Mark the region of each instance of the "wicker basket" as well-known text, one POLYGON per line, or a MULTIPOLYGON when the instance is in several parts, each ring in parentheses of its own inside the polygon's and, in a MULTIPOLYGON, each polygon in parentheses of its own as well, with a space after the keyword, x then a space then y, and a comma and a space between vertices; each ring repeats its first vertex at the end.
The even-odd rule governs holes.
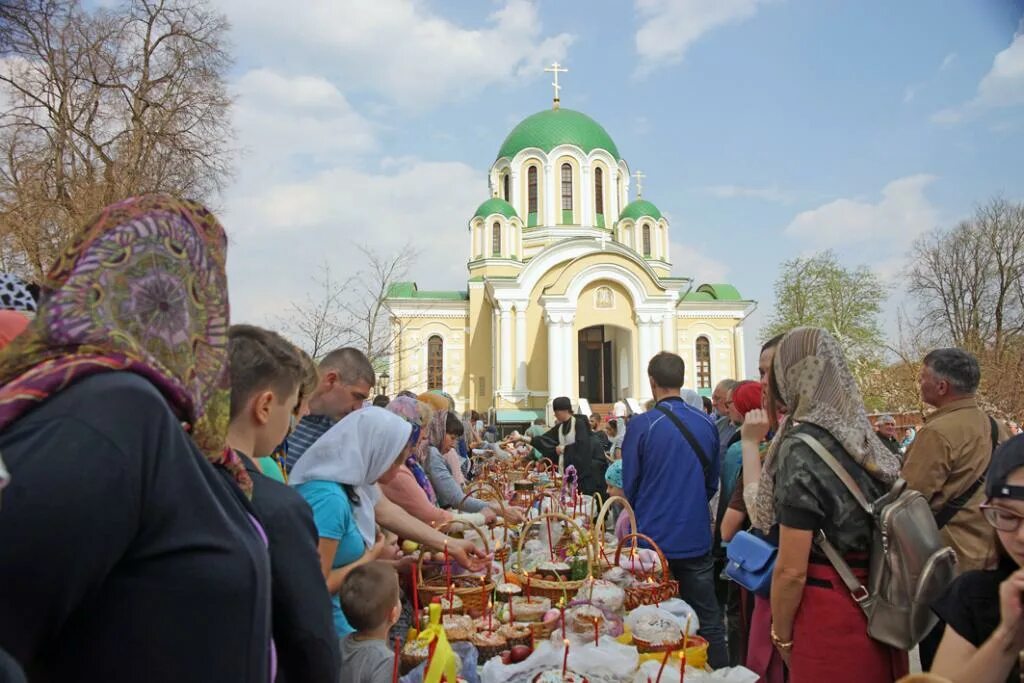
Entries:
MULTIPOLYGON (((585 580, 549 580, 529 577, 529 593, 549 598, 554 603, 563 598, 566 603, 570 602, 585 580)), ((574 530, 582 535, 584 533, 574 521, 562 513, 547 513, 529 520, 524 526, 520 536, 517 552, 517 559, 519 566, 523 567, 522 554, 524 544, 528 536, 527 532, 530 526, 550 520, 557 520, 563 522, 567 525, 567 533, 563 534, 563 540, 570 535, 569 531, 574 530)), ((593 559, 590 544, 586 545, 587 574, 592 573, 593 559)))
POLYGON ((616 549, 614 561, 618 567, 621 553, 627 541, 633 540, 632 549, 637 548, 637 541, 644 540, 657 554, 661 563, 660 576, 655 573, 649 575, 643 580, 624 589, 626 594, 624 606, 627 611, 632 610, 642 605, 651 605, 666 601, 677 596, 679 589, 678 582, 671 577, 667 560, 658 545, 648 536, 638 533, 632 533, 625 537, 616 549))
POLYGON ((595 559, 595 565, 594 576, 598 578, 606 571, 613 566, 604 548, 604 537, 607 532, 605 525, 609 514, 615 503, 621 503, 623 508, 621 514, 626 514, 630 522, 630 533, 635 535, 638 531, 635 514, 630 504, 625 498, 618 496, 611 496, 602 504, 595 523, 593 537, 593 555, 595 559))
MULTIPOLYGON (((495 586, 490 576, 479 577, 471 575, 452 577, 453 588, 449 589, 444 572, 439 576, 424 578, 423 571, 423 555, 421 554, 417 564, 419 600, 422 605, 429 605, 435 597, 441 598, 450 591, 462 599, 464 611, 481 613, 486 609, 488 600, 492 594, 495 586)), ((487 537, 479 527, 470 523, 469 525, 482 539, 485 552, 490 552, 487 537)), ((456 522, 450 521, 438 525, 438 530, 443 532, 456 522)), ((468 524, 460 520, 457 524, 468 524)))

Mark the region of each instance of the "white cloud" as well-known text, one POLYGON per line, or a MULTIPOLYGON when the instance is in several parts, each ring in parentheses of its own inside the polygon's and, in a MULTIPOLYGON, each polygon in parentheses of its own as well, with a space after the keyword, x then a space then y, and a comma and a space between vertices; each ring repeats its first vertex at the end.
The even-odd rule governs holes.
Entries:
POLYGON ((884 240, 889 247, 907 245, 917 236, 935 227, 938 219, 937 211, 924 194, 924 189, 937 178, 927 174, 920 174, 894 180, 883 187, 881 199, 876 203, 855 199, 841 198, 797 215, 785 229, 786 235, 807 243, 816 248, 823 248, 884 240))
POLYGON ((637 74, 642 75, 661 65, 670 64, 682 60, 688 48, 706 33, 719 27, 747 19, 755 14, 759 6, 768 0, 636 0, 635 6, 643 22, 635 34, 636 49, 640 60, 637 74))
POLYGON ((719 198, 748 198, 783 204, 791 203, 794 199, 790 194, 781 190, 777 186, 765 187, 752 187, 736 185, 715 185, 701 188, 701 192, 719 198))
POLYGON ((692 245, 673 242, 670 245, 670 254, 673 266, 673 272, 681 276, 693 278, 695 287, 703 283, 717 283, 726 281, 729 270, 728 265, 712 257, 708 256, 692 245))
POLYGON ((364 89, 408 110, 437 106, 449 99, 469 97, 487 86, 520 78, 541 78, 543 65, 555 60, 564 61, 573 37, 566 33, 544 35, 536 4, 529 0, 507 0, 489 16, 485 26, 462 26, 431 11, 425 3, 414 0, 308 0, 297 6, 272 0, 216 0, 232 21, 243 55, 256 64, 272 56, 276 63, 299 64, 302 70, 325 72, 345 85, 346 93, 364 89))
POLYGON ((934 123, 948 125, 955 124, 986 110, 1024 105, 1024 32, 1016 34, 1009 47, 996 54, 989 72, 980 80, 975 97, 962 105, 941 110, 932 115, 931 119, 934 123))
POLYGON ((378 169, 368 170, 341 166, 318 172, 307 179, 268 186, 258 185, 239 192, 230 199, 223 218, 232 242, 229 260, 233 317, 259 323, 286 310, 288 301, 301 301, 312 287, 310 277, 325 259, 331 264, 335 277, 345 278, 360 269, 354 244, 367 244, 384 254, 393 253, 410 242, 423 251, 409 275, 425 288, 464 288, 469 245, 467 222, 477 204, 487 197, 486 174, 460 162, 433 162, 412 158, 387 160, 378 169))
POLYGON ((233 86, 237 98, 234 109, 234 120, 243 149, 256 153, 262 158, 276 165, 286 158, 308 156, 321 161, 336 160, 339 155, 349 155, 371 151, 375 148, 377 127, 354 110, 340 90, 324 77, 317 75, 286 76, 270 69, 254 69, 245 73, 233 86))
POLYGON ((946 55, 943 60, 939 68, 940 71, 944 71, 954 64, 957 58, 957 53, 953 52, 946 55))

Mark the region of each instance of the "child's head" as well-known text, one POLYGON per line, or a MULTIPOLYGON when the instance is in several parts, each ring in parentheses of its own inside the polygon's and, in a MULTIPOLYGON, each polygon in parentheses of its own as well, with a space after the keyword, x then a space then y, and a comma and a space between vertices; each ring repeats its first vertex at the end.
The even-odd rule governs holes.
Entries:
POLYGON ((377 630, 382 627, 389 628, 397 622, 401 612, 400 594, 397 574, 393 566, 384 562, 374 561, 357 567, 351 571, 342 585, 339 597, 348 621, 357 632, 364 633, 377 630))
POLYGON ((274 332, 250 325, 234 325, 229 330, 229 370, 231 386, 230 419, 233 425, 239 423, 251 429, 255 438, 254 452, 248 455, 258 457, 269 455, 286 437, 292 415, 298 403, 298 391, 305 374, 301 357, 293 345, 274 332))
POLYGON ((623 483, 622 460, 617 460, 609 465, 606 471, 605 476, 607 487, 607 492, 609 496, 617 496, 624 497, 623 483))
POLYGON ((443 453, 446 453, 453 448, 458 439, 464 435, 464 427, 461 421, 454 412, 448 412, 445 421, 445 437, 439 450, 443 453))

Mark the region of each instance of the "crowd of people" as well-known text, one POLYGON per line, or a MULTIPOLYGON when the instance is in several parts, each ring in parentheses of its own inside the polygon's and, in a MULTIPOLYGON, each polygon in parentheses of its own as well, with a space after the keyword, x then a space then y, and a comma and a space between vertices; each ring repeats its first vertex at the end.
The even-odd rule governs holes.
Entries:
MULTIPOLYGON (((870 419, 839 345, 825 329, 797 328, 763 345, 758 380, 722 380, 707 401, 686 388, 685 362, 672 352, 657 353, 646 366, 653 402, 633 415, 624 404, 608 417, 578 414, 569 397, 553 397, 551 428, 542 421, 503 439, 475 412, 457 415, 454 399, 440 391, 373 396, 377 373, 361 351, 342 347, 315 361, 273 330, 230 323, 225 268, 227 241, 222 227, 203 205, 150 194, 109 206, 70 243, 36 292, 7 274, 0 282, 0 489, 0 681, 391 681, 394 662, 391 638, 403 638, 412 618, 408 573, 417 554, 443 554, 473 572, 492 561, 476 544, 443 533, 451 524, 483 527, 501 515, 520 522, 529 511, 474 496, 475 460, 518 458, 576 470, 580 492, 621 497, 631 505, 639 531, 657 542, 707 641, 710 667, 744 664, 767 682, 895 681, 909 673, 909 653, 870 637, 867 615, 829 549, 862 585, 872 564, 874 518, 861 506, 846 479, 870 500, 880 499, 900 480, 926 497, 943 542, 957 553, 960 575, 930 607, 939 620, 919 644, 921 668, 954 683, 1020 680, 1019 654, 1024 646, 1024 441, 1016 425, 989 417, 978 402, 978 361, 960 348, 935 349, 922 360, 921 399, 935 408, 915 435, 900 443, 892 417, 870 419), (770 549, 775 562, 763 591, 727 578, 730 558, 750 538, 770 549)), ((629 532, 625 513, 613 527, 620 539, 629 532)))

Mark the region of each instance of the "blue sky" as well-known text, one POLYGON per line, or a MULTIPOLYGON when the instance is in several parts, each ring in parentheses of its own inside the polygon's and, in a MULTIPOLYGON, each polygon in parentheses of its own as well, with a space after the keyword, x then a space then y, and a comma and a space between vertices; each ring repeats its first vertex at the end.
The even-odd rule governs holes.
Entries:
POLYGON ((571 70, 563 78, 562 105, 588 113, 606 127, 631 167, 645 171, 644 194, 670 216, 676 274, 736 284, 742 293, 761 302, 747 329, 752 338, 772 305, 772 285, 782 260, 832 247, 846 264, 874 266, 892 288, 889 318, 900 298, 908 248, 916 236, 967 217, 975 204, 997 193, 1024 201, 1024 38, 1021 34, 1024 0, 636 0, 632 2, 325 0, 279 3, 268 0, 214 0, 230 19, 236 59, 232 79, 241 154, 236 181, 222 200, 223 218, 233 240, 229 269, 234 319, 266 324, 312 289, 310 275, 326 259, 339 278, 359 268, 350 244, 367 241, 388 252, 411 240, 424 251, 412 274, 423 288, 461 288, 465 285, 466 220, 488 193, 485 174, 507 132, 523 117, 550 106, 551 88, 542 67, 556 58, 571 70))

